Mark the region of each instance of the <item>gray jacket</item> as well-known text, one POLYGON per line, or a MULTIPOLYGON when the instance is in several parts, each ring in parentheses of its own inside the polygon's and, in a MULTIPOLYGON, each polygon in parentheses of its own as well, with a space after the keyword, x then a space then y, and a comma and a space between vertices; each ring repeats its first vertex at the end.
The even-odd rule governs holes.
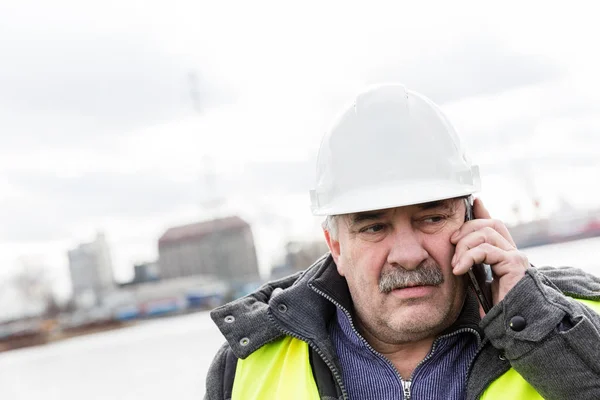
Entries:
MULTIPOLYGON (((481 320, 478 314, 478 305, 475 297, 469 293, 460 317, 444 334, 467 327, 475 329, 480 333, 481 341, 477 354, 470 366, 467 381, 467 399, 477 399, 490 383, 512 367, 546 399, 600 399, 600 316, 573 298, 600 300, 600 279, 571 267, 556 268, 530 268, 523 279, 481 320), (527 323, 524 329, 516 332, 509 327, 509 321, 516 316, 523 317, 527 323)), ((291 335, 306 341, 312 350, 311 359, 316 382, 323 399, 347 399, 340 372, 340 366, 328 333, 327 324, 334 316, 336 306, 351 308, 349 291, 344 278, 339 275, 331 257, 326 255, 304 272, 266 284, 254 293, 213 310, 210 315, 227 340, 215 357, 207 375, 205 400, 230 399, 237 359, 243 359, 265 344, 285 335, 291 335)))

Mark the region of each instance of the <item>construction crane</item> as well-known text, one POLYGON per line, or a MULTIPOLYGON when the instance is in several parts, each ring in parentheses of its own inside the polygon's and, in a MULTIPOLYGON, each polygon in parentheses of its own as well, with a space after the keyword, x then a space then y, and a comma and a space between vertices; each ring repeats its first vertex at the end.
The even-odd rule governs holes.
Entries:
MULTIPOLYGON (((214 219, 218 217, 225 200, 220 194, 217 185, 217 173, 214 159, 210 154, 210 150, 205 146, 205 152, 200 159, 200 163, 202 174, 202 192, 200 204, 210 217, 214 219)), ((193 108, 199 117, 202 117, 203 112, 202 103, 202 97, 200 91, 200 81, 198 75, 195 71, 191 71, 188 76, 189 89, 193 108)))

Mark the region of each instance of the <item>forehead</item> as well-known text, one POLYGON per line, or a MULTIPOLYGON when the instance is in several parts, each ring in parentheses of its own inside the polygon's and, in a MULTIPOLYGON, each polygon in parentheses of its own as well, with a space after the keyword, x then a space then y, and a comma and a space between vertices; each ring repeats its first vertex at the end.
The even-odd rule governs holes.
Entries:
POLYGON ((394 213, 406 213, 411 214, 428 210, 439 210, 451 213, 457 212, 462 199, 453 198, 455 199, 449 199, 430 202, 413 205, 380 210, 369 211, 357 213, 348 214, 347 217, 348 222, 353 223, 358 223, 362 221, 376 219, 384 217, 394 213))

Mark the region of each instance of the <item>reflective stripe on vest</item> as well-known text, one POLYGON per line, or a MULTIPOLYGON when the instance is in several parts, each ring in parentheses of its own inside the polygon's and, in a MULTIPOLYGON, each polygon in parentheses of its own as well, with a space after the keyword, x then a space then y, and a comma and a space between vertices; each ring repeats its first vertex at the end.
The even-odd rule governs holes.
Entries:
POLYGON ((266 400, 273 399, 308 400, 320 398, 316 383, 314 379, 309 359, 309 349, 307 343, 293 337, 287 336, 264 345, 245 359, 240 359, 237 364, 232 395, 232 400, 266 400))
MULTIPOLYGON (((245 359, 238 360, 233 387, 232 400, 268 400, 272 399, 311 400, 320 398, 309 360, 309 349, 307 343, 293 337, 287 336, 264 345, 245 359)), ((504 374, 491 383, 480 398, 486 400, 509 399, 514 400, 536 400, 543 399, 532 386, 527 383, 512 367, 504 374)), ((575 299, 585 304, 596 312, 600 314, 600 301, 575 299)))
MULTIPOLYGON (((526 381, 521 376, 518 372, 511 368, 504 374, 490 384, 481 397, 481 400, 515 399, 539 400, 543 400, 542 396, 538 394, 536 390, 526 381)), ((584 304, 596 312, 600 314, 600 301, 585 300, 579 299, 575 299, 584 304)))

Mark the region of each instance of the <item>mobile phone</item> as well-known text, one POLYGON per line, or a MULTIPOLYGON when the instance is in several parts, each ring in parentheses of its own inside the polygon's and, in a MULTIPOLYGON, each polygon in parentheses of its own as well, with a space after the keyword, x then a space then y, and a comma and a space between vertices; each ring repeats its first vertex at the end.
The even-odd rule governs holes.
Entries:
MULTIPOLYGON (((467 274, 468 276, 470 285, 473 289, 485 313, 489 312, 493 305, 491 287, 493 279, 492 271, 490 266, 486 264, 474 264, 469 270, 467 274)), ((467 209, 465 221, 473 220, 473 199, 471 195, 466 201, 466 207, 467 209)))

